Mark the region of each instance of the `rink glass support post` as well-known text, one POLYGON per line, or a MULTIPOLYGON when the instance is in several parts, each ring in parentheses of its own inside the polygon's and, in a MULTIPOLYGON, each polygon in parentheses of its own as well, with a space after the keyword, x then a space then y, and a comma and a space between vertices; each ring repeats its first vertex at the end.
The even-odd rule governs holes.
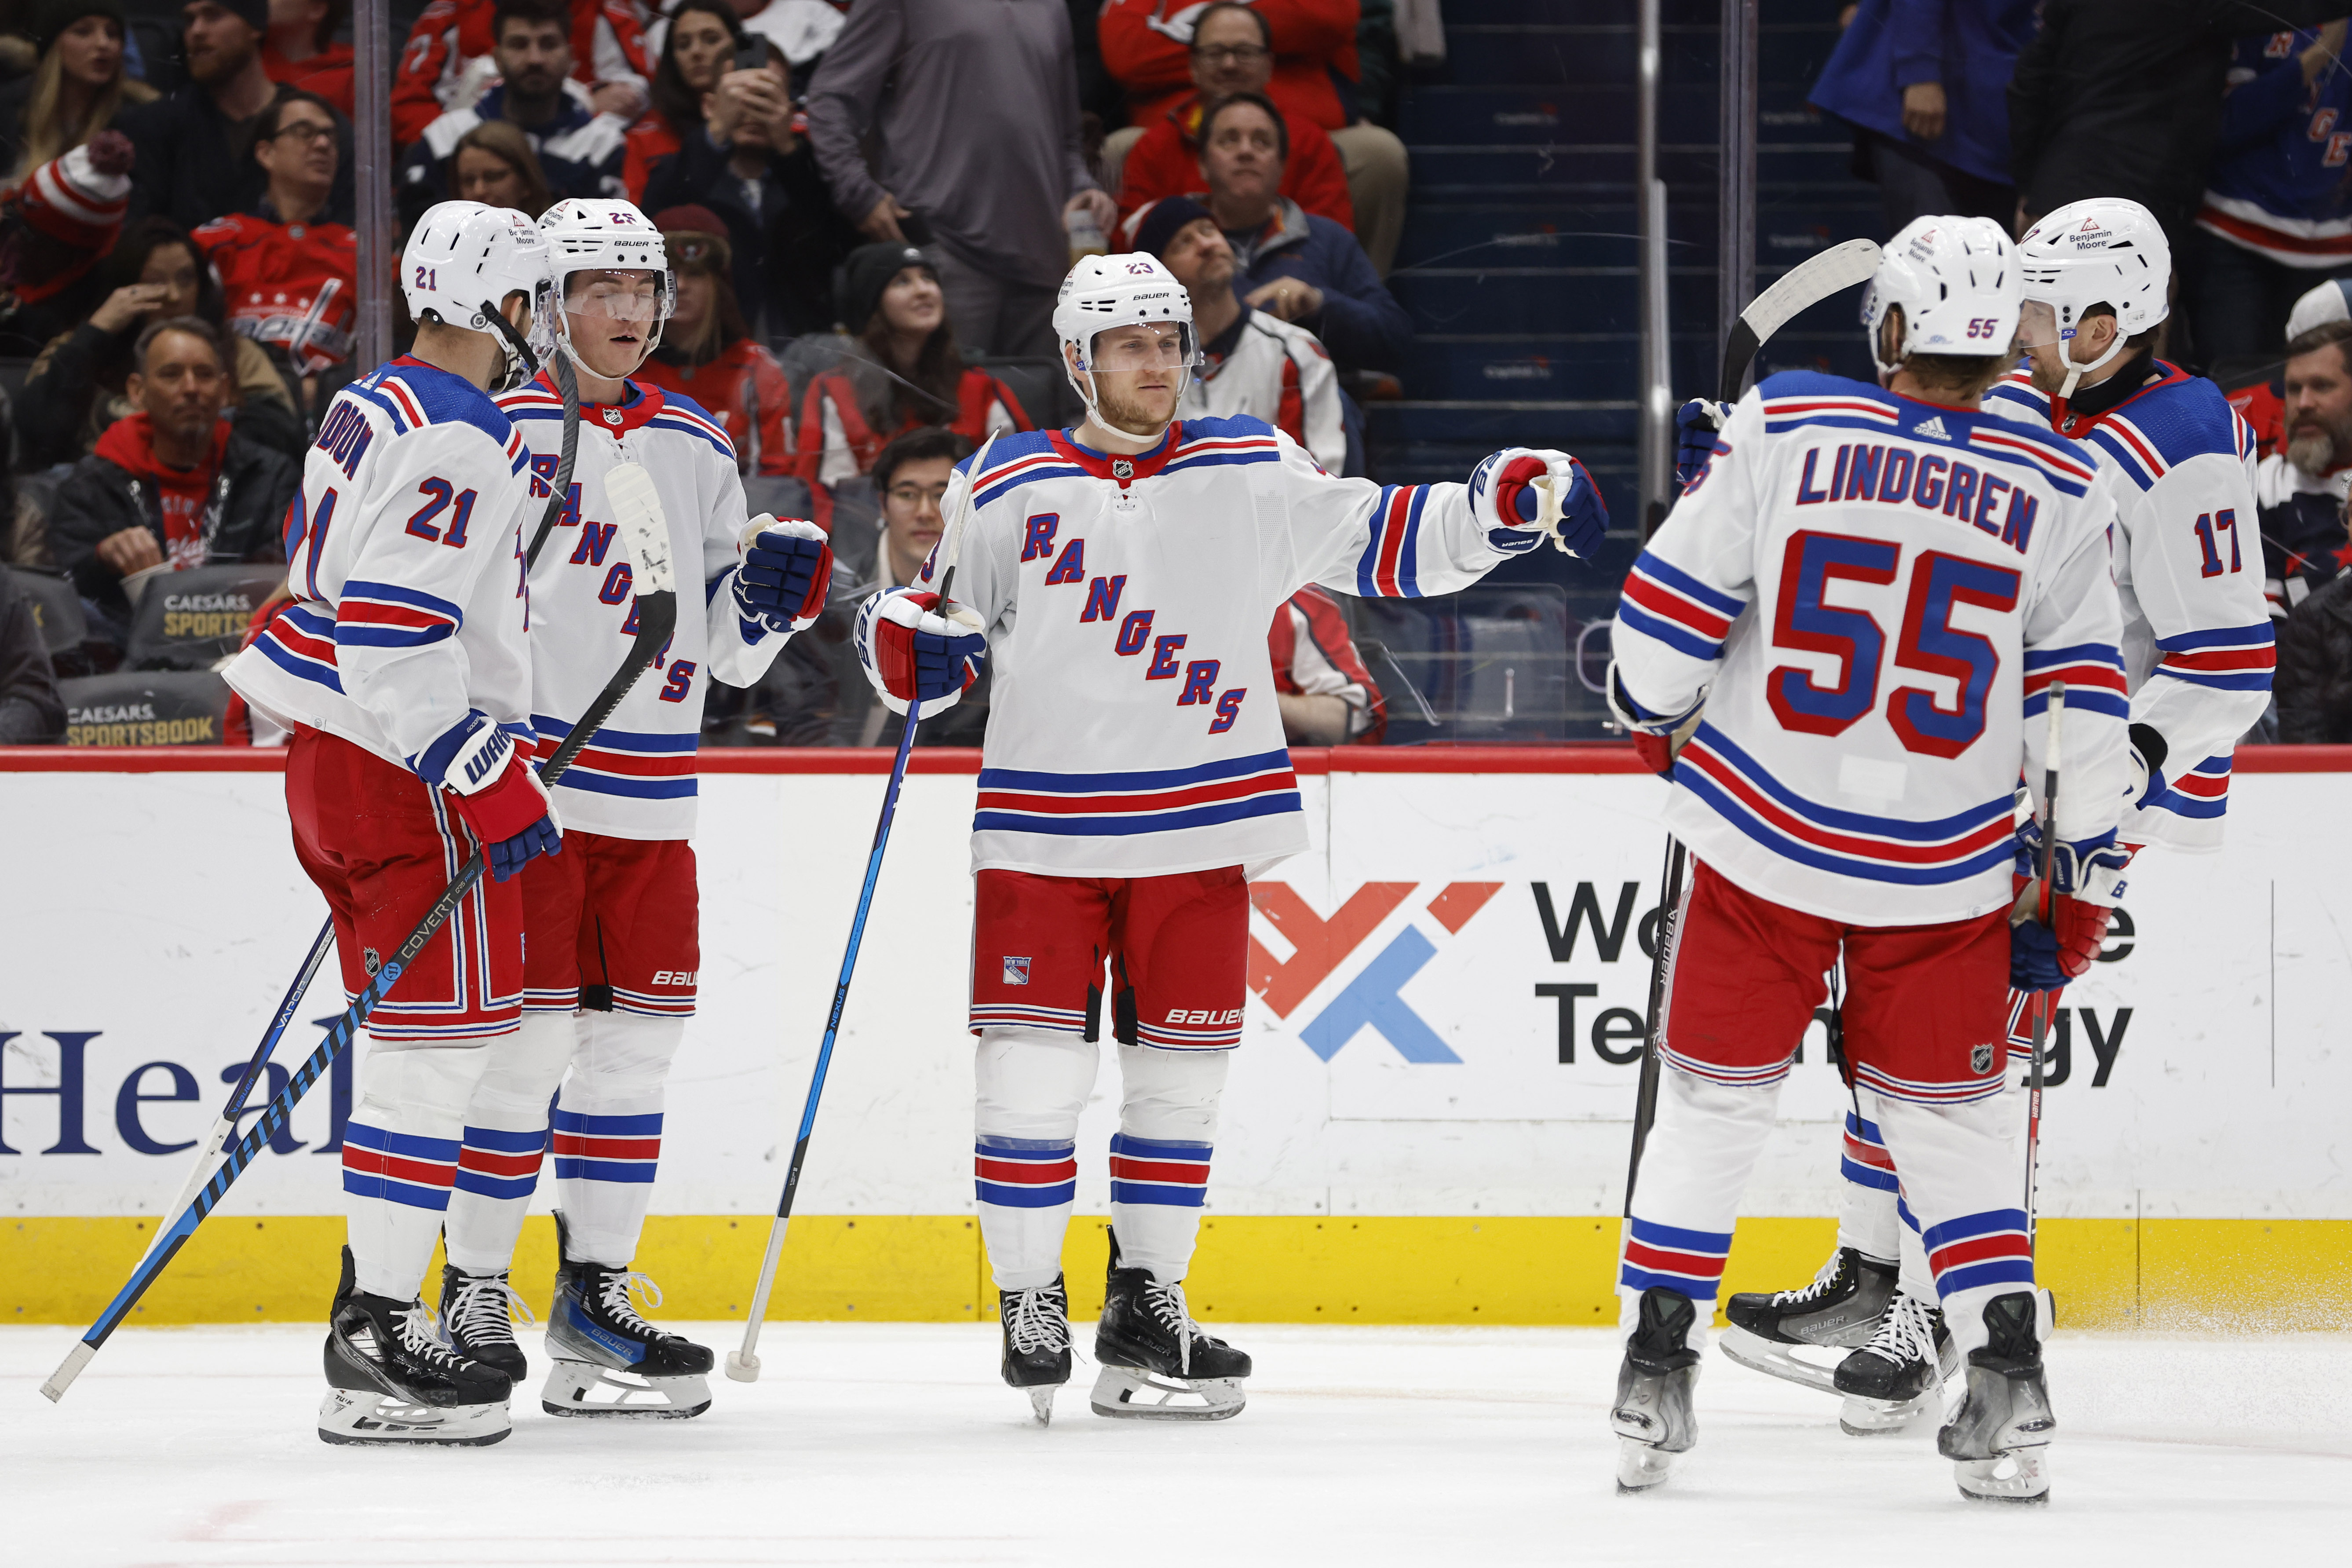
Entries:
POLYGON ((389 119, 389 89, 394 59, 389 31, 390 0, 353 0, 354 70, 353 168, 355 184, 358 305, 355 370, 369 371, 391 358, 393 345, 390 251, 394 237, 392 216, 392 190, 394 173, 389 119))
POLYGON ((1661 0, 1640 0, 1637 16, 1637 195, 1640 289, 1642 303, 1642 395, 1638 441, 1641 517, 1645 520, 1668 503, 1673 485, 1673 409, 1671 347, 1667 297, 1667 193, 1657 168, 1661 0))
MULTIPOLYGON (((1759 0, 1722 0, 1719 56, 1718 194, 1718 341, 1727 343, 1742 310, 1755 292, 1755 195, 1757 184, 1758 24, 1759 0)), ((1726 389, 1725 400, 1737 400, 1738 389, 1726 389)))

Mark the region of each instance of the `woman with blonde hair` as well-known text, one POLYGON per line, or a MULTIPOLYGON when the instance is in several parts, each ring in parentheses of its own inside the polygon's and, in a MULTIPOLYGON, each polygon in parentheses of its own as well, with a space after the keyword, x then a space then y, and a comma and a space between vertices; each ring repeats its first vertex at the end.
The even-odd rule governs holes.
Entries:
POLYGON ((500 119, 483 121, 460 138, 451 153, 445 186, 455 198, 480 202, 490 206, 520 211, 536 221, 555 201, 542 169, 527 136, 517 125, 500 119))
POLYGON ((53 0, 39 12, 36 26, 38 63, 31 75, 0 88, 0 166, 10 192, 31 176, 33 172, 113 125, 127 107, 152 101, 157 95, 152 88, 127 75, 124 64, 125 15, 120 0, 53 0))

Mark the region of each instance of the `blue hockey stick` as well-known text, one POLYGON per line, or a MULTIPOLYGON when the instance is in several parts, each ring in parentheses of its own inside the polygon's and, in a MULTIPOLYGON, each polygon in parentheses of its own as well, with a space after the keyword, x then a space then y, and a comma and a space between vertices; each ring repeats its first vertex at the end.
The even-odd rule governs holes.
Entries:
MULTIPOLYGON (((352 1039, 361 1025, 478 884, 487 867, 478 848, 426 914, 339 1018, 247 1134, 231 1148, 222 1165, 172 1226, 161 1235, 112 1300, 40 1390, 57 1403, 261 1150, 289 1119, 293 1108, 352 1039)), ((669 640, 675 628, 677 610, 666 521, 640 522, 619 505, 617 468, 606 477, 607 498, 614 502, 635 567, 637 630, 625 660, 567 737, 540 770, 541 783, 551 789, 669 640)))
MULTIPOLYGON (((919 720, 919 700, 910 700, 886 792, 829 1013, 759 1279, 755 1286, 741 1347, 727 1355, 724 1371, 731 1380, 756 1382, 761 1366, 755 1351, 789 1226, 798 1184, 852 981, 919 720)), ((969 481, 951 532, 941 547, 939 611, 944 617, 951 607, 950 595, 961 539, 971 510, 979 479, 994 438, 992 432, 971 460, 969 481)))

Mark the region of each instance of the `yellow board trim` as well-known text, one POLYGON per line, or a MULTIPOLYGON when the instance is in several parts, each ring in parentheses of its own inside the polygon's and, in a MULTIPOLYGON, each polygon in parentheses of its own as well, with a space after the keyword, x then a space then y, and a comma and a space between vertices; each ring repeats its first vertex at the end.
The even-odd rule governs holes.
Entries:
MULTIPOLYGON (((1615 1218, 1205 1217, 1187 1295, 1200 1317, 1234 1321, 1601 1326, 1614 1321, 1615 1218)), ((2352 1221, 2048 1219, 2041 1224, 2041 1272, 2068 1328, 2276 1331, 2336 1328, 2352 1311, 2352 1221), (2246 1320, 2248 1301, 2261 1302, 2260 1322, 2246 1320)), ((774 1320, 941 1321, 992 1318, 996 1310, 976 1220, 959 1215, 804 1215, 793 1221, 768 1315, 774 1320)), ((198 1232, 130 1319, 132 1325, 323 1321, 336 1278, 341 1217, 215 1219, 198 1232)), ((89 1324, 112 1297, 151 1238, 151 1219, 29 1217, 0 1223, 0 1322, 89 1324)), ((766 1217, 657 1215, 648 1218, 637 1264, 662 1285, 661 1318, 708 1321, 741 1317, 765 1247, 766 1217)), ((1724 1291, 1788 1288, 1807 1281, 1832 1245, 1834 1222, 1803 1217, 1740 1220, 1724 1291)), ((1108 1220, 1080 1215, 1065 1251, 1074 1317, 1098 1311, 1108 1220)), ((546 1312, 555 1262, 552 1223, 537 1215, 528 1222, 516 1261, 514 1282, 537 1312, 546 1312)))

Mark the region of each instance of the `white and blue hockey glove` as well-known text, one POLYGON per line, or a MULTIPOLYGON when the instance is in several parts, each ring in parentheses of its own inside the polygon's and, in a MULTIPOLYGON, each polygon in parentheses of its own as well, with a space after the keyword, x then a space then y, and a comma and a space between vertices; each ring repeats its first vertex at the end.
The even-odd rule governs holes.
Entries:
POLYGON ((938 595, 898 587, 871 595, 860 606, 853 633, 860 662, 869 681, 892 710, 903 714, 913 700, 922 702, 924 718, 947 710, 978 678, 987 656, 987 642, 976 616, 961 605, 953 606, 952 619, 938 614, 938 595))
POLYGON ((731 587, 741 618, 771 631, 788 633, 804 628, 824 610, 830 586, 834 558, 825 533, 813 522, 802 520, 781 520, 764 513, 748 525, 742 543, 743 561, 731 587))
POLYGON ((1558 450, 1510 447, 1488 456, 1473 472, 1468 486, 1475 520, 1486 530, 1489 546, 1502 552, 1516 554, 1536 548, 1547 536, 1564 552, 1588 560, 1600 544, 1608 526, 1609 513, 1588 470, 1576 458, 1558 450))
POLYGON ((539 780, 536 768, 511 736, 477 709, 409 762, 413 771, 428 784, 446 793, 448 804, 481 845, 493 879, 502 882, 516 874, 534 857, 562 852, 562 830, 551 795, 539 780))
POLYGON ((2121 900, 2132 849, 2114 842, 2112 830, 2096 839, 2056 844, 2052 865, 2053 893, 2048 924, 2041 921, 2038 878, 2042 836, 2039 821, 2029 816, 2017 830, 2016 902, 2011 913, 2011 984, 2019 991, 2057 991, 2089 969, 2101 951, 2115 905, 2121 900))
POLYGON ((1717 444, 1720 430, 1731 415, 1731 405, 1705 399, 1693 399, 1685 403, 1676 413, 1677 441, 1675 456, 1675 476, 1678 486, 1686 489, 1709 460, 1717 444))

